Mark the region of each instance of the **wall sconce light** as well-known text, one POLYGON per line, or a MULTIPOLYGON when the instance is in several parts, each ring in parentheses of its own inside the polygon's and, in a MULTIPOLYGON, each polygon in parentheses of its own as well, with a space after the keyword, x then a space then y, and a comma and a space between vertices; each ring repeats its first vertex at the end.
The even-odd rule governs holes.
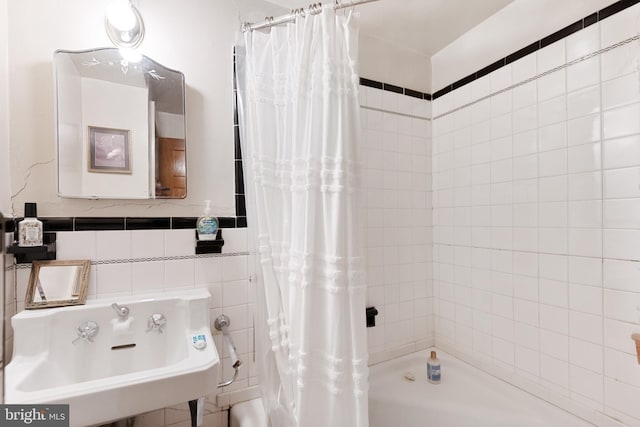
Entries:
POLYGON ((137 8, 131 4, 130 0, 114 0, 107 8, 105 19, 105 29, 109 38, 114 45, 120 48, 131 49, 135 49, 142 43, 145 33, 145 29, 143 20, 137 8))

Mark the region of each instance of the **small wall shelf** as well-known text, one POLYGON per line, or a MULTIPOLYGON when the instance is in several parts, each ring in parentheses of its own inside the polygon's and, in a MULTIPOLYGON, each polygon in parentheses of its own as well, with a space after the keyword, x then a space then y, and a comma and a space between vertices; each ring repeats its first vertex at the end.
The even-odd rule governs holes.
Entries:
POLYGON ((56 233, 43 233, 43 245, 34 247, 21 247, 17 245, 14 245, 7 247, 7 254, 13 254, 16 260, 16 263, 21 264, 30 263, 37 260, 56 260, 56 233))
POLYGON ((222 230, 218 228, 217 234, 215 240, 198 240, 197 230, 196 233, 196 244, 195 253, 197 254, 220 253, 224 244, 224 240, 222 237, 222 230))

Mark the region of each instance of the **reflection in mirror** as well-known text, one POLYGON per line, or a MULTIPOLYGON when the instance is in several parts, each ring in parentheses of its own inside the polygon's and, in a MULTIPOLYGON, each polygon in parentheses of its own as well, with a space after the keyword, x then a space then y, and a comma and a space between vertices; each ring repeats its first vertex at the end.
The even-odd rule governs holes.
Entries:
POLYGON ((118 48, 101 48, 84 51, 56 51, 54 57, 56 80, 58 192, 61 197, 123 199, 186 198, 185 82, 183 73, 168 68, 143 55, 138 62, 125 59, 118 48))
POLYGON ((73 261, 34 261, 31 272, 25 300, 25 309, 31 309, 84 304, 86 300, 90 263, 89 259, 73 261))

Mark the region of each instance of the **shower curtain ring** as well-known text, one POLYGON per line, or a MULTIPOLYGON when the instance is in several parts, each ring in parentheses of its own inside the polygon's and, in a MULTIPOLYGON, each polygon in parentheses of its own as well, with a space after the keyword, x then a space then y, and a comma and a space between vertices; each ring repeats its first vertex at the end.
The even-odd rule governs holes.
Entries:
POLYGON ((322 4, 320 3, 313 3, 309 5, 308 9, 310 14, 313 15, 319 14, 321 12, 322 4))
POLYGON ((293 14, 303 18, 306 17, 306 12, 304 8, 297 8, 292 11, 293 14))

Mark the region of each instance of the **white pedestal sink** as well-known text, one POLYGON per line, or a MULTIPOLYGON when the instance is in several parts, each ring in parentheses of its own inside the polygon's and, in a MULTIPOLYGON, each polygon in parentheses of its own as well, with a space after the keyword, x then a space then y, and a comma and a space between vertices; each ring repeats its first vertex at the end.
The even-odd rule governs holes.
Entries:
POLYGON ((5 404, 70 404, 70 426, 88 426, 107 422, 194 399, 214 393, 217 385, 219 357, 211 335, 209 323, 209 293, 204 288, 173 294, 161 294, 113 299, 88 301, 87 305, 24 311, 13 317, 14 347, 12 360, 5 368, 6 389, 5 404), (72 343, 78 336, 78 327, 87 322, 94 322, 100 328, 92 339, 81 338, 72 343), (149 320, 154 314, 162 314, 166 320, 161 332, 150 327, 149 320), (110 306, 115 302, 130 309, 126 318, 120 315, 110 306))

